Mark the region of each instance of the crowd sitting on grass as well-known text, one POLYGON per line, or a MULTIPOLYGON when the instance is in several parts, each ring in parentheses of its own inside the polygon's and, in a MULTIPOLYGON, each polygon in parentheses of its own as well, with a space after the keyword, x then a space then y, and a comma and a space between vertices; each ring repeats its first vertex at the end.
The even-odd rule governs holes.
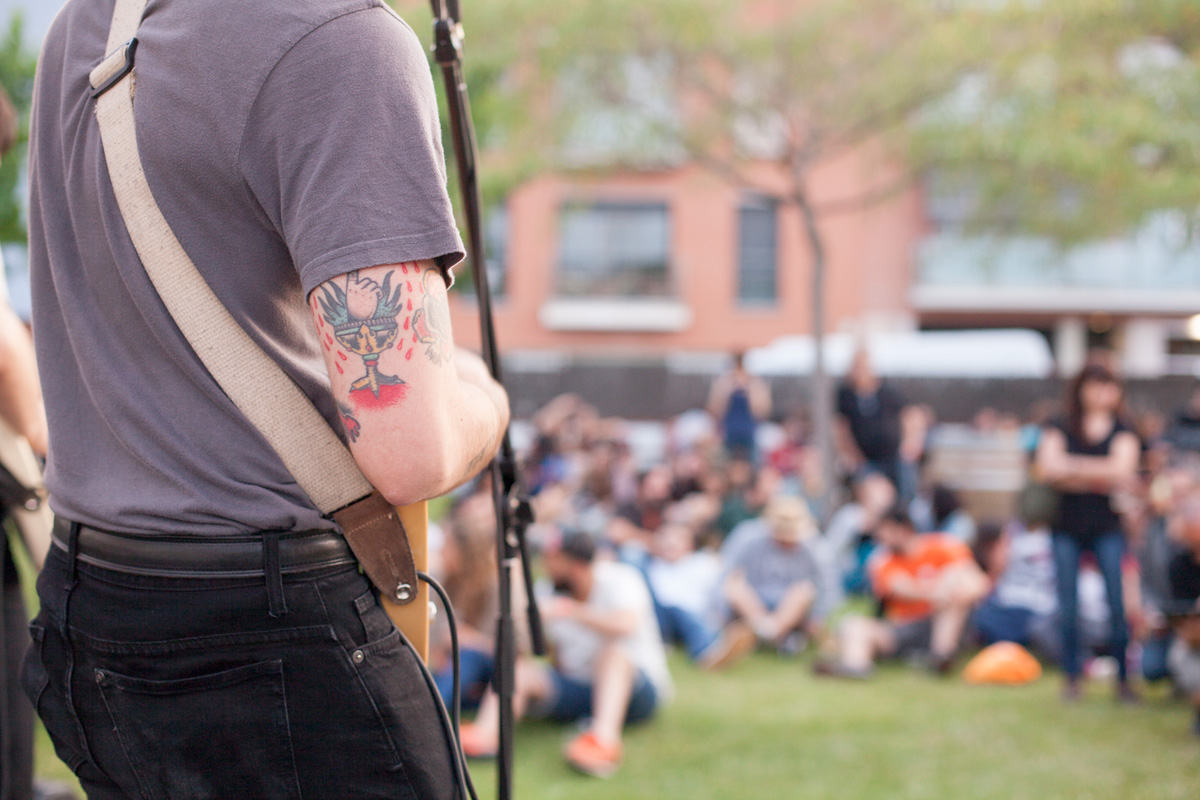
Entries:
MULTIPOLYGON (((758 422, 770 412, 763 386, 739 372, 718 385, 707 424, 693 413, 671 423, 666 452, 654 463, 638 463, 621 420, 605 419, 574 395, 560 397, 536 414, 524 472, 538 520, 530 532, 543 582, 540 600, 552 651, 549 663, 523 656, 516 676, 516 713, 580 724, 563 753, 570 764, 586 774, 608 776, 621 764, 623 727, 652 718, 673 693, 665 649, 677 645, 699 670, 726 671, 757 649, 792 658, 811 651, 811 668, 819 675, 866 681, 880 659, 898 660, 938 676, 954 675, 973 651, 1004 641, 1019 644, 1064 673, 1064 701, 1082 701, 1086 677, 1113 676, 1118 701, 1139 702, 1134 678, 1167 682, 1195 710, 1194 733, 1200 737, 1200 455, 1185 438, 1200 425, 1185 409, 1176 425, 1134 425, 1127 416, 1118 379, 1101 364, 1092 364, 1074 381, 1060 418, 1039 409, 1030 425, 984 413, 978 423, 1011 430, 1029 452, 1030 482, 1008 520, 974 520, 947 486, 933 484, 924 468, 930 412, 907 408, 862 357, 839 394, 838 456, 843 503, 825 509, 820 466, 800 415, 789 418, 769 448, 718 414, 732 408, 758 422)), ((493 755, 498 744, 497 705, 490 689, 495 570, 489 489, 483 485, 460 497, 444 522, 443 577, 461 612, 465 704, 479 708, 474 722, 463 726, 463 748, 475 758, 493 755)), ((449 665, 443 657, 440 683, 449 689, 449 665)))

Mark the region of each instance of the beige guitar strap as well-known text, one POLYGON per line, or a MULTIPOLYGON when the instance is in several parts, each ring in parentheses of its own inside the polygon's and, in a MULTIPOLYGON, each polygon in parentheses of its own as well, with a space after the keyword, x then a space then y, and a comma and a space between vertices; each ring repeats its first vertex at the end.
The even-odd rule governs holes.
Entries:
POLYGON ((389 601, 406 605, 423 596, 400 515, 381 498, 360 471, 348 449, 320 413, 280 366, 251 339, 212 291, 175 236, 155 200, 144 171, 137 143, 134 107, 136 37, 148 0, 116 0, 106 57, 90 75, 105 158, 118 205, 140 260, 171 316, 215 381, 267 440, 316 507, 337 520, 366 573, 389 601))

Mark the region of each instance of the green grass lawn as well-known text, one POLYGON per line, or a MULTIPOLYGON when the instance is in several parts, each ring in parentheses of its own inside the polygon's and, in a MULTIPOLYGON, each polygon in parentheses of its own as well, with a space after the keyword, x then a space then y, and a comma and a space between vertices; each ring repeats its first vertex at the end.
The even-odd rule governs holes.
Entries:
MULTIPOLYGON (((1167 800, 1200 796, 1200 741, 1189 736, 1189 712, 1157 690, 1141 708, 1116 707, 1108 685, 1092 684, 1085 704, 1067 708, 1058 701, 1058 681, 1049 676, 1033 686, 1013 689, 969 687, 954 679, 940 681, 902 667, 885 669, 869 684, 813 679, 804 660, 790 661, 763 654, 723 675, 701 674, 677 656, 671 660, 679 690, 677 698, 656 721, 628 733, 626 764, 616 777, 604 782, 575 775, 561 761, 560 750, 571 730, 532 722, 519 728, 516 795, 521 800, 660 798, 735 800, 742 798, 836 798, 840 800, 929 800, 973 798, 1004 800, 1167 800)), ((476 763, 472 770, 482 798, 494 797, 495 772, 490 764, 476 763)), ((41 739, 39 773, 63 779, 67 772, 41 739)))

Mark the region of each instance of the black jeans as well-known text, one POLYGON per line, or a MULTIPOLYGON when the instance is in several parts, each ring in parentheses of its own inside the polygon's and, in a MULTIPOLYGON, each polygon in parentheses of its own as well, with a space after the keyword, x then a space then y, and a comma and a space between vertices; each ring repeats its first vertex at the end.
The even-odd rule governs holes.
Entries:
POLYGON ((46 725, 60 757, 74 770, 92 800, 199 800, 411 798, 423 800, 455 797, 451 739, 432 687, 412 648, 386 616, 368 583, 355 568, 338 567, 283 578, 286 614, 271 616, 265 580, 143 577, 104 570, 71 560, 55 546, 37 585, 43 607, 31 627, 34 643, 23 669, 23 686, 46 725))

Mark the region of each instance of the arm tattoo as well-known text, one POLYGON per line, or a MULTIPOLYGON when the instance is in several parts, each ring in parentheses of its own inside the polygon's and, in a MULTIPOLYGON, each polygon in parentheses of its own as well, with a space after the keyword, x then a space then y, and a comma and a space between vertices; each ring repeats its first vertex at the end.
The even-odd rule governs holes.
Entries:
POLYGON ((333 329, 333 335, 325 334, 325 348, 331 349, 331 338, 335 338, 340 346, 360 357, 366 372, 350 385, 350 397, 358 401, 369 392, 377 402, 373 405, 389 405, 402 399, 405 390, 389 389, 385 398, 383 393, 387 387, 403 387, 406 383, 398 377, 383 373, 378 366, 381 356, 396 345, 401 331, 397 319, 401 306, 402 286, 397 286, 393 292, 391 282, 394 271, 388 271, 381 285, 355 271, 347 274, 345 288, 332 281, 324 285, 319 301, 323 318, 333 329))
POLYGON ((467 466, 465 472, 465 477, 468 479, 474 476, 483 465, 487 459, 491 449, 490 444, 485 444, 481 450, 473 457, 467 466))
POLYGON ((421 343, 426 345, 426 354, 435 365, 440 365, 451 360, 453 352, 451 345, 449 309, 441 292, 435 291, 433 282, 443 280, 436 269, 426 269, 420 280, 420 288, 423 295, 420 308, 415 310, 412 317, 412 325, 416 339, 421 343))
POLYGON ((342 424, 349 442, 353 443, 357 441, 361 433, 361 425, 354 416, 355 412, 346 405, 339 402, 337 405, 342 424))
POLYGON ((434 268, 422 271, 416 263, 407 263, 389 271, 378 281, 356 270, 324 284, 311 297, 323 348, 334 356, 332 363, 339 374, 354 373, 358 364, 361 372, 350 385, 347 397, 338 403, 340 417, 349 442, 356 442, 363 431, 357 415, 364 410, 382 410, 403 403, 408 391, 408 384, 396 375, 388 374, 381 365, 381 358, 390 350, 410 361, 418 345, 425 345, 425 353, 435 365, 450 362, 453 355, 448 308, 444 291, 436 282, 441 280, 441 272, 434 268))

